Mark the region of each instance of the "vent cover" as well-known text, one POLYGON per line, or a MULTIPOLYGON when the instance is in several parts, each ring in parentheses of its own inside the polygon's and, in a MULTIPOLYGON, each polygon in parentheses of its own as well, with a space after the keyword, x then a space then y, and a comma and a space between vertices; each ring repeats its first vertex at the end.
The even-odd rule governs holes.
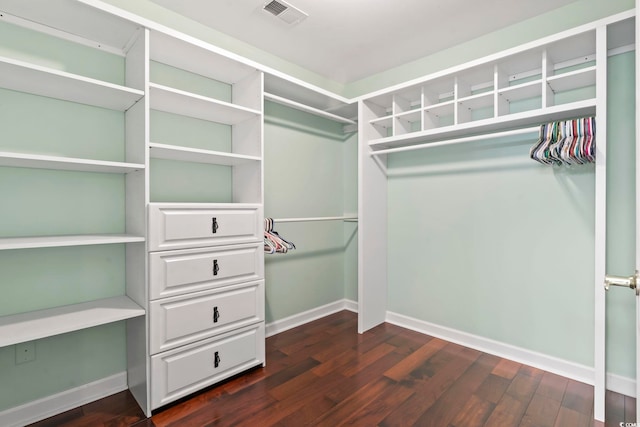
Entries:
POLYGON ((262 9, 276 16, 285 22, 289 24, 294 24, 299 22, 305 19, 308 15, 306 13, 282 0, 272 0, 266 2, 262 9))

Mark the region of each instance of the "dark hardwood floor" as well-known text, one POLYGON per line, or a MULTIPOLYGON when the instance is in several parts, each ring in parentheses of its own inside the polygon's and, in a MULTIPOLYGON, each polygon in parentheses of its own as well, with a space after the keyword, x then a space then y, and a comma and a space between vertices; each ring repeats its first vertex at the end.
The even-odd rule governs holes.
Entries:
MULTIPOLYGON (((155 413, 151 419, 146 419, 129 393, 123 392, 35 424, 34 427, 65 426, 242 426, 415 426, 460 427, 487 426, 552 426, 565 427, 593 425, 593 390, 591 386, 537 369, 388 324, 381 325, 361 335, 357 333, 357 319, 354 313, 343 311, 267 339, 267 365, 213 387, 155 413)), ((635 418, 635 400, 615 393, 607 393, 607 426, 619 426, 621 422, 633 422, 635 418)))

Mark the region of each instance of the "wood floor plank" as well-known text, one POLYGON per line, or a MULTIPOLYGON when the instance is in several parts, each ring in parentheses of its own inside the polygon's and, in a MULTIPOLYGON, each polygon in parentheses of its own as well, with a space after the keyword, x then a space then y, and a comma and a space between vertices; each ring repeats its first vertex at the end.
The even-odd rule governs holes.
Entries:
MULTIPOLYGON (((279 424, 290 425, 289 422, 294 419, 293 414, 308 406, 313 406, 313 411, 307 411, 305 415, 313 420, 327 411, 322 409, 328 409, 335 407, 335 402, 325 398, 325 394, 334 389, 344 378, 337 374, 332 374, 317 379, 312 386, 299 389, 296 393, 288 395, 261 410, 244 417, 242 423, 246 425, 274 425, 279 424), (319 413, 313 412, 319 409, 322 410, 319 413), (288 422, 284 421, 288 418, 288 422)), ((301 418, 300 414, 297 418, 301 418)))
POLYGON ((588 427, 593 425, 593 418, 586 414, 575 411, 575 410, 564 407, 561 407, 557 418, 554 427, 588 427))
POLYGON ((536 393, 550 398, 560 402, 562 401, 567 385, 569 381, 567 378, 548 372, 544 372, 536 393))
POLYGON ((528 374, 519 372, 513 379, 510 384, 505 393, 510 395, 524 403, 528 403, 531 399, 534 393, 537 388, 542 377, 542 372, 538 370, 538 374, 534 376, 529 376, 528 374))
POLYGON ((515 427, 519 425, 526 409, 526 404, 510 395, 510 394, 505 393, 486 422, 486 426, 507 427, 515 427))
POLYGON ((387 426, 414 425, 455 381, 469 365, 468 359, 462 358, 455 358, 457 354, 463 351, 464 347, 448 344, 437 353, 425 361, 400 381, 404 385, 416 388, 416 393, 400 405, 383 420, 380 425, 387 426), (444 360, 451 360, 451 363, 444 364, 434 372, 433 369, 438 366, 438 362, 433 363, 433 359, 444 360))
POLYGON ((494 374, 490 374, 483 382, 478 389, 477 394, 486 400, 496 405, 500 400, 509 386, 511 382, 507 379, 501 376, 498 376, 494 374))
POLYGON ((425 344, 417 350, 406 357, 403 361, 387 371, 384 375, 389 378, 395 381, 399 381, 408 376, 410 372, 420 365, 447 345, 446 341, 435 338, 425 344))
POLYGON ((473 393, 462 408, 451 422, 449 426, 456 427, 480 427, 484 426, 486 421, 495 408, 495 404, 481 398, 473 393))
POLYGON ((474 393, 479 387, 495 366, 495 364, 489 364, 480 362, 476 363, 482 355, 479 351, 466 348, 459 354, 461 375, 455 380, 451 386, 447 388, 427 411, 417 420, 417 424, 426 427, 435 427, 447 425, 462 411, 465 403, 474 393))
POLYGON ((348 418, 336 425, 371 426, 378 425, 387 415, 397 407, 397 405, 403 402, 413 395, 415 391, 400 384, 389 384, 375 399, 358 410, 353 412, 348 418))
POLYGON ((636 404, 636 399, 633 398, 628 396, 624 396, 625 402, 625 414, 624 421, 627 422, 636 422, 636 413, 637 409, 636 404))
POLYGON ((553 427, 555 423, 561 405, 559 401, 540 394, 535 394, 531 400, 520 425, 522 427, 532 427, 536 426, 541 427, 553 427))
MULTIPOLYGON (((510 426, 529 427, 577 427, 606 426, 593 421, 593 387, 557 375, 389 324, 383 324, 363 334, 357 334, 357 314, 342 311, 268 338, 266 342, 267 365, 229 379, 155 412, 152 418, 146 419, 128 391, 67 412, 35 424, 31 427, 115 427, 122 426, 155 427, 253 426, 268 427, 333 426, 344 425, 368 426, 506 427, 510 426)), ((607 392, 607 427, 635 421, 635 399, 607 392)))
POLYGON ((364 370, 373 363, 392 352, 397 348, 383 342, 383 343, 360 355, 345 365, 341 371, 345 377, 351 377, 364 370))
POLYGON ((587 413, 587 414, 592 410, 593 404, 593 387, 583 383, 575 381, 570 381, 567 385, 562 403, 562 406, 582 414, 587 413))
POLYGON ((507 359, 503 359, 496 367, 492 373, 510 380, 514 378, 520 370, 521 364, 507 359))
POLYGON ((383 377, 377 380, 367 384, 360 388, 354 393, 336 405, 331 411, 326 413, 318 419, 314 420, 313 425, 322 426, 336 426, 345 420, 347 420, 356 412, 360 410, 376 399, 383 393, 385 389, 392 385, 392 381, 383 377))

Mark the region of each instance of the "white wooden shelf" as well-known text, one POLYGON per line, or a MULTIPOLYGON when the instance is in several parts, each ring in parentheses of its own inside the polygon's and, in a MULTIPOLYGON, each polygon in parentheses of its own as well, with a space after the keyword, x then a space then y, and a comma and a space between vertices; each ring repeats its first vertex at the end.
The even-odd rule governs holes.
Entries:
POLYGON ((313 107, 279 96, 264 92, 265 99, 274 102, 316 115, 322 117, 345 124, 349 124, 354 125, 358 123, 353 120, 322 110, 313 107))
POLYGON ((260 157, 200 149, 182 147, 170 145, 154 143, 150 143, 150 157, 155 158, 190 162, 221 165, 232 166, 262 161, 260 157))
POLYGON ((232 84, 242 80, 251 74, 256 72, 256 68, 224 56, 215 51, 211 45, 196 39, 183 36, 184 40, 162 32, 150 30, 149 47, 150 60, 162 63, 222 82, 232 84))
POLYGON ((77 304, 13 315, 0 317, 0 347, 7 346, 57 335, 137 317, 145 315, 145 310, 126 296, 119 296, 77 304))
POLYGON ((510 114, 499 117, 468 122, 452 126, 448 126, 407 134, 370 140, 369 145, 372 150, 391 148, 420 143, 440 141, 475 134, 489 133, 522 127, 541 124, 549 121, 560 120, 591 115, 595 114, 596 99, 582 101, 519 113, 510 114))
POLYGON ((146 165, 142 164, 127 163, 76 158, 71 158, 56 156, 40 155, 6 152, 0 152, 0 166, 13 167, 47 169, 86 172, 111 173, 126 173, 144 169, 146 165))
POLYGON ((166 112, 229 125, 234 125, 252 118, 258 117, 262 114, 258 111, 211 98, 154 83, 150 83, 150 105, 152 109, 166 112))
POLYGON ((498 94, 503 97, 509 102, 512 102, 520 100, 529 99, 536 97, 540 97, 542 93, 542 83, 540 79, 533 81, 511 86, 498 90, 498 94))
POLYGON ((0 73, 2 77, 0 84, 3 88, 32 94, 115 110, 124 111, 128 109, 145 95, 143 91, 57 70, 5 57, 0 57, 0 73))
POLYGON ((548 77, 547 82, 551 88, 555 93, 591 86, 595 86, 596 80, 596 66, 586 68, 548 77))
POLYGON ((29 249, 56 247, 79 246, 109 244, 128 243, 145 242, 144 237, 121 234, 107 234, 103 235, 72 235, 50 236, 20 237, 0 238, 0 250, 29 249))

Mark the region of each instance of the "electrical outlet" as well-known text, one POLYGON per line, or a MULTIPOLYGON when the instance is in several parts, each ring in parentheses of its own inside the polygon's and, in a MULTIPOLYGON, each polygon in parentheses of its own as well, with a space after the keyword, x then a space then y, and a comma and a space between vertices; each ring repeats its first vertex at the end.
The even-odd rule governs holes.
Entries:
POLYGON ((27 342, 16 344, 15 349, 16 355, 16 364, 22 364, 36 360, 35 341, 30 341, 32 342, 27 342))

